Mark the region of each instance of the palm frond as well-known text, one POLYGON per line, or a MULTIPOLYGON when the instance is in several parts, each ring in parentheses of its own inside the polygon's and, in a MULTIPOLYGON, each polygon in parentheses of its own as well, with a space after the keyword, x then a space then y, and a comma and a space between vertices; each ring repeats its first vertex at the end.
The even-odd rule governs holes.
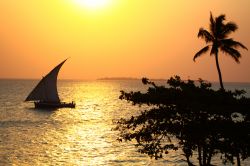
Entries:
POLYGON ((233 48, 225 46, 224 46, 219 49, 223 50, 221 51, 227 54, 227 55, 231 55, 229 56, 231 57, 238 63, 240 63, 239 58, 241 58, 241 55, 239 51, 233 48))
POLYGON ((201 27, 198 33, 198 39, 200 37, 204 39, 206 42, 206 43, 211 42, 215 39, 214 38, 212 35, 213 34, 211 34, 206 30, 202 28, 201 27))
POLYGON ((226 30, 230 31, 235 32, 238 28, 237 24, 233 22, 227 22, 229 23, 225 24, 225 30, 226 30))
POLYGON ((198 37, 203 39, 207 42, 205 43, 210 43, 213 45, 208 45, 200 50, 201 51, 197 52, 193 58, 194 61, 199 57, 207 52, 210 48, 211 47, 210 55, 218 55, 219 50, 230 56, 238 63, 239 63, 239 58, 241 58, 241 54, 240 53, 237 49, 239 47, 248 50, 246 46, 245 46, 241 43, 237 41, 235 41, 231 38, 228 38, 229 34, 236 31, 238 28, 237 24, 233 22, 229 22, 225 23, 226 17, 223 13, 217 17, 213 17, 212 12, 210 12, 210 20, 209 31, 206 30, 202 28, 200 28, 198 33, 198 37))
POLYGON ((221 34, 222 35, 221 38, 226 38, 230 33, 235 32, 238 28, 237 24, 233 22, 229 22, 223 26, 223 30, 221 34))
POLYGON ((195 61, 195 59, 199 57, 203 54, 204 54, 209 50, 210 46, 207 46, 201 49, 201 50, 197 52, 193 58, 193 61, 195 61))
POLYGON ((242 43, 235 41, 231 38, 229 39, 224 39, 220 41, 222 46, 231 47, 236 48, 240 47, 244 49, 248 50, 247 47, 242 44, 242 43))
POLYGON ((215 35, 215 22, 214 18, 212 14, 212 12, 210 12, 210 23, 209 28, 213 35, 215 35))
POLYGON ((223 22, 224 22, 225 18, 225 15, 223 14, 221 15, 219 15, 219 16, 215 18, 215 32, 214 36, 218 38, 221 38, 222 35, 224 30, 224 26, 225 26, 223 22))
POLYGON ((223 14, 219 15, 217 18, 216 16, 215 22, 219 24, 224 23, 222 22, 226 19, 225 14, 223 14))

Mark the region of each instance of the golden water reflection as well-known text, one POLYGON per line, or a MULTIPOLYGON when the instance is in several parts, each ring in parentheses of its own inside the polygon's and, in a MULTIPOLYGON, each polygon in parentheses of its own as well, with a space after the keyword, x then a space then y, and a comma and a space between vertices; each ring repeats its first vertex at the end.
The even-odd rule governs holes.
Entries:
POLYGON ((138 112, 138 108, 124 101, 118 99, 121 89, 128 90, 136 90, 141 83, 140 82, 126 83, 103 81, 97 81, 75 82, 65 81, 59 83, 59 87, 60 97, 65 101, 70 101, 73 99, 77 104, 75 109, 61 109, 54 111, 47 111, 27 109, 32 105, 23 105, 23 109, 16 111, 15 120, 11 119, 3 123, 6 127, 4 129, 4 133, 0 139, 0 149, 4 149, 0 154, 0 159, 3 160, 3 164, 20 165, 166 165, 166 160, 168 165, 177 165, 185 163, 177 152, 172 153, 169 157, 164 160, 155 161, 147 156, 137 153, 135 147, 130 143, 121 143, 116 140, 117 132, 110 130, 114 127, 113 120, 118 118, 127 117, 138 112))
MULTIPOLYGON (((123 106, 128 104, 118 100, 119 94, 119 84, 112 84, 109 82, 93 82, 90 84, 78 84, 74 86, 74 90, 72 92, 72 98, 78 99, 77 104, 76 110, 71 110, 66 113, 62 110, 57 112, 53 117, 58 120, 63 116, 67 115, 67 121, 73 122, 75 123, 67 123, 65 127, 66 138, 65 142, 69 142, 68 144, 64 144, 65 148, 71 150, 75 149, 78 155, 72 154, 71 159, 75 158, 79 163, 79 151, 81 158, 80 163, 87 165, 105 165, 110 164, 114 165, 120 161, 124 160, 124 163, 126 163, 126 155, 129 155, 130 153, 126 154, 126 148, 118 142, 116 140, 116 132, 111 130, 114 126, 113 125, 113 119, 121 118, 122 113, 121 113, 123 106)), ((133 146, 127 144, 124 146, 128 146, 130 151, 133 146)), ((139 155, 135 152, 135 156, 138 156, 138 159, 141 160, 139 155)), ((139 162, 137 164, 145 164, 145 161, 139 162)))

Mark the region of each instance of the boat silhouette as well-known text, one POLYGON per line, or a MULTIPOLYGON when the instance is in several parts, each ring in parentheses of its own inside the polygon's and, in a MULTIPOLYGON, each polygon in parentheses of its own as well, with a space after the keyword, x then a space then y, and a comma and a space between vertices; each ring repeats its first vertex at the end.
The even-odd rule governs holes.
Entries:
POLYGON ((73 101, 68 103, 66 102, 61 102, 58 94, 57 87, 57 77, 60 70, 62 66, 65 62, 68 59, 66 59, 58 65, 52 70, 44 77, 43 77, 33 90, 30 93, 25 100, 26 101, 34 101, 35 107, 36 108, 62 108, 64 107, 75 108, 75 104, 73 101))

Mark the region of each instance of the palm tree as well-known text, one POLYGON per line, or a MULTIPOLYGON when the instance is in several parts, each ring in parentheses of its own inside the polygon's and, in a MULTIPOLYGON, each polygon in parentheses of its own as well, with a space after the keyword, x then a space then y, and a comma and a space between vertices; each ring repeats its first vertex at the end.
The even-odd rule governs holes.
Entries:
POLYGON ((239 47, 243 48, 247 50, 247 49, 244 45, 239 42, 235 41, 231 38, 227 38, 231 33, 236 31, 238 29, 237 25, 233 22, 224 23, 225 19, 225 15, 223 14, 215 18, 213 16, 211 12, 210 14, 210 22, 209 31, 206 30, 202 28, 199 29, 198 35, 198 39, 199 37, 205 40, 206 44, 209 44, 203 48, 198 52, 197 52, 193 58, 193 60, 194 60, 207 52, 211 49, 210 53, 211 57, 214 54, 216 62, 216 65, 218 72, 220 84, 221 89, 224 90, 224 86, 223 85, 221 72, 218 60, 218 54, 219 50, 229 55, 238 63, 239 63, 239 59, 241 56, 240 52, 236 49, 239 47))

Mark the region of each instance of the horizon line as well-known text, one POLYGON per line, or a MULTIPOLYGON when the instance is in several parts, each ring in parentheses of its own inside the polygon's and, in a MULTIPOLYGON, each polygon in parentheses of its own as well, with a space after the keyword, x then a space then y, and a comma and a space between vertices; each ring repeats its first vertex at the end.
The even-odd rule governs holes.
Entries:
MULTIPOLYGON (((145 77, 140 78, 136 77, 102 77, 98 78, 92 78, 94 79, 86 78, 58 78, 58 80, 64 80, 81 81, 103 81, 108 80, 106 81, 119 80, 140 80, 145 77)), ((11 78, 4 77, 0 78, 0 80, 41 80, 41 78, 19 78, 9 77, 11 78)), ((250 81, 222 81, 225 83, 250 83, 250 81)), ((149 80, 158 81, 165 81, 169 79, 159 78, 149 78, 149 80)), ((219 83, 219 81, 212 80, 204 80, 202 81, 213 83, 219 83)), ((192 81, 197 81, 200 79, 195 79, 192 81)), ((189 80, 187 79, 183 79, 183 81, 189 80)), ((146 78, 148 78, 147 76, 146 78)))

